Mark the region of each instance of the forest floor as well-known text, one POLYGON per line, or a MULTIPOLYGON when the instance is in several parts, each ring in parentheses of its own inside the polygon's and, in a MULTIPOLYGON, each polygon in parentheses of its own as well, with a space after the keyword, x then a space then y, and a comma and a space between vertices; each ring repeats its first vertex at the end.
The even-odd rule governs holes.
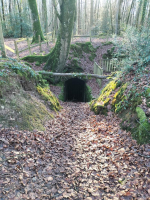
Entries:
POLYGON ((49 199, 58 200, 73 199, 80 200, 84 199, 89 200, 106 200, 110 199, 117 200, 150 200, 150 176, 149 172, 150 164, 150 158, 146 158, 150 150, 150 145, 145 145, 139 146, 132 138, 130 133, 125 131, 121 130, 119 124, 121 120, 111 113, 107 116, 98 115, 96 116, 91 112, 87 103, 78 103, 66 102, 62 104, 63 108, 59 114, 52 120, 47 123, 45 132, 33 131, 34 132, 24 131, 19 131, 11 129, 2 129, 0 132, 1 166, 0 183, 1 191, 0 200, 9 199, 13 200, 30 199, 35 199, 40 200, 49 199), (144 157, 138 155, 139 152, 145 155, 144 157))
MULTIPOLYGON (((0 199, 3 200, 9 199, 13 200, 30 199, 45 200, 43 199, 60 200, 70 199, 83 200, 81 199, 90 200, 150 200, 150 175, 149 171, 150 167, 150 145, 138 145, 136 141, 132 139, 130 132, 122 131, 119 125, 121 120, 111 112, 108 113, 108 116, 96 115, 90 110, 88 103, 61 102, 63 109, 51 120, 46 123, 46 131, 42 132, 38 131, 21 131, 13 129, 0 129, 0 166, 1 170, 0 179, 0 186, 1 190, 0 199)), ((100 90, 96 81, 91 81, 93 85, 92 90, 95 90, 93 95, 97 96, 100 90)), ((87 62, 86 58, 80 61, 87 66, 87 72, 92 69, 91 63, 87 62)), ((60 88, 56 86, 51 86, 51 90, 58 96, 60 88)))

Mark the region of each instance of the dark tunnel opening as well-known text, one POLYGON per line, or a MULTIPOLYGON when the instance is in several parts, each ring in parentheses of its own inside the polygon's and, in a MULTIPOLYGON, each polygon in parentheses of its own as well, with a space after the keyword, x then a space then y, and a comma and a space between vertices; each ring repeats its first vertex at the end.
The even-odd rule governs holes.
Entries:
POLYGON ((65 101, 81 102, 85 102, 86 101, 85 96, 85 90, 86 86, 85 81, 81 80, 77 78, 72 78, 70 79, 65 82, 64 93, 65 97, 65 101))

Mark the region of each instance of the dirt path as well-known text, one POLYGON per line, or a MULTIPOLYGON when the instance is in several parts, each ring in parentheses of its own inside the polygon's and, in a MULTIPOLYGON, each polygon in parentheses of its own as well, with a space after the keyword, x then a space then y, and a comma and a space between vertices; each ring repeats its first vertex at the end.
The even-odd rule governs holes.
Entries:
POLYGON ((46 199, 59 200, 72 199, 80 200, 84 199, 89 200, 106 200, 110 199, 117 200, 130 200, 134 199, 143 200, 149 200, 150 190, 150 181, 149 170, 150 164, 148 158, 139 157, 135 150, 137 150, 148 155, 150 149, 148 145, 138 146, 135 141, 131 139, 130 134, 125 131, 120 130, 119 125, 119 120, 109 112, 109 116, 96 116, 91 112, 87 103, 69 103, 62 103, 63 108, 61 112, 57 115, 55 119, 47 123, 47 130, 44 132, 35 131, 31 132, 27 131, 5 130, 1 130, 0 148, 1 150, 1 164, 0 184, 1 192, 0 196, 1 200, 8 199, 14 200, 29 199, 45 200, 46 199))

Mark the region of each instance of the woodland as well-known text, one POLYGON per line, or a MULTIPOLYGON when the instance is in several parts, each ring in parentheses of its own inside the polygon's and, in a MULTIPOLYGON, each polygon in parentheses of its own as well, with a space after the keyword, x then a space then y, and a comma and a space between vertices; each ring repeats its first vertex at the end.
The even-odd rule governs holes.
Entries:
POLYGON ((0 192, 0 200, 72 200, 150 200, 150 0, 14 0, 0 0, 0 192))

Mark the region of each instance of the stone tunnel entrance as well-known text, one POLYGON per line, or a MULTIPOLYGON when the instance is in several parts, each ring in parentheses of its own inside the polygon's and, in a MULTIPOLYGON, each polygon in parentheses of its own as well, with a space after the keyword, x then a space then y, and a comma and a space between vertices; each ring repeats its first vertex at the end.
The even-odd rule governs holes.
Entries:
POLYGON ((82 80, 77 78, 72 78, 70 79, 65 82, 64 93, 64 98, 65 96, 64 100, 67 101, 81 102, 85 102, 86 100, 86 86, 85 81, 82 80))

